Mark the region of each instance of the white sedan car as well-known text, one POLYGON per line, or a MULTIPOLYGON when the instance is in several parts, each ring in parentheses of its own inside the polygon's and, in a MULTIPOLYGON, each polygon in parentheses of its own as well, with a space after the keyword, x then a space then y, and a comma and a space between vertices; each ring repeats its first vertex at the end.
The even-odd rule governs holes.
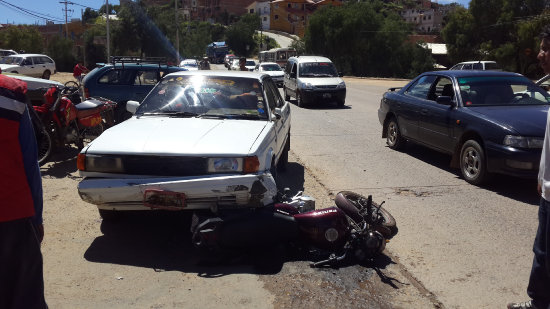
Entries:
POLYGON ((254 71, 264 73, 270 75, 275 83, 276 83, 278 87, 283 87, 284 73, 283 69, 276 63, 274 62, 263 62, 258 64, 257 64, 254 70, 254 71))
POLYGON ((128 101, 127 110, 135 114, 132 118, 107 130, 82 150, 78 157, 78 167, 83 179, 78 186, 79 194, 84 201, 97 205, 101 216, 105 219, 116 217, 121 211, 130 210, 168 209, 187 210, 261 207, 272 202, 277 190, 275 179, 277 170, 286 168, 290 143, 290 106, 281 96, 270 75, 247 72, 217 71, 174 72, 166 76, 155 86, 142 103, 128 101))
POLYGON ((186 59, 181 61, 179 66, 185 68, 190 71, 195 71, 199 69, 199 64, 197 60, 193 59, 186 59))
POLYGON ((56 66, 54 60, 45 55, 37 54, 16 54, 18 55, 7 56, 0 60, 0 69, 6 73, 16 73, 45 79, 49 79, 51 75, 56 73, 56 66))

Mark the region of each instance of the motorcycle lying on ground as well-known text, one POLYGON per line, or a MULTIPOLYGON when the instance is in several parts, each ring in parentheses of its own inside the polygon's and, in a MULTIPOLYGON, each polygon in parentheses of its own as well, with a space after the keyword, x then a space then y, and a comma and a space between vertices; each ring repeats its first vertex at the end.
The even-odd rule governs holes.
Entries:
POLYGON ((67 145, 74 144, 80 149, 84 147, 84 143, 93 140, 98 136, 106 129, 114 125, 114 112, 115 102, 101 98, 92 98, 75 105, 70 98, 74 96, 75 89, 69 87, 55 86, 48 87, 44 97, 44 102, 40 105, 34 105, 31 114, 37 140, 39 163, 41 165, 47 162, 53 153, 55 148, 67 145))
POLYGON ((193 216, 191 227, 193 244, 205 254, 213 255, 229 250, 238 250, 258 246, 271 246, 279 244, 290 244, 303 248, 312 247, 328 253, 328 258, 310 264, 311 267, 332 266, 347 258, 352 258, 360 262, 371 260, 383 252, 388 241, 396 235, 398 231, 395 220, 392 215, 379 204, 373 203, 371 194, 367 197, 348 191, 342 191, 336 195, 335 206, 315 211, 314 200, 300 192, 292 197, 282 195, 278 203, 262 208, 243 211, 243 213, 201 217, 198 213, 193 216))

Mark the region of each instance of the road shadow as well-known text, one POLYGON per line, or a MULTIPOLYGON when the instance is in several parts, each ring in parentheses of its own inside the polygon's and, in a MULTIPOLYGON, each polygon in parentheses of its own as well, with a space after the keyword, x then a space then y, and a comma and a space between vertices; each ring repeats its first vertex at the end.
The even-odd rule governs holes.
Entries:
MULTIPOLYGON (((538 207, 540 197, 536 192, 537 184, 536 179, 524 179, 507 175, 495 174, 489 179, 488 183, 480 187, 511 199, 538 207)), ((407 154, 419 160, 452 174, 457 178, 461 179, 466 184, 468 183, 463 179, 459 169, 450 167, 451 155, 444 154, 423 146, 408 142, 402 152, 407 154)))
MULTIPOLYGON (((351 109, 353 108, 349 105, 345 105, 341 107, 338 106, 336 102, 322 101, 321 102, 311 103, 302 108, 306 109, 317 110, 324 110, 331 109, 329 110, 336 109, 351 109)), ((298 107, 296 104, 296 100, 292 100, 294 101, 289 101, 297 107, 298 107)))
POLYGON ((40 168, 42 176, 53 178, 63 178, 68 176, 72 178, 71 174, 77 171, 77 167, 76 158, 79 152, 78 148, 70 146, 65 146, 63 147, 57 147, 54 151, 48 162, 47 162, 42 166, 40 168))

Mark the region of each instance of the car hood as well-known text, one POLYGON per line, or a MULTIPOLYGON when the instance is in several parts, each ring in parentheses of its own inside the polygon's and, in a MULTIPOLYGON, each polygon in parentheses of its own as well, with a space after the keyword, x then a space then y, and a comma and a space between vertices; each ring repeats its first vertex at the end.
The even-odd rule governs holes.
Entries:
POLYGON ((547 114, 549 106, 545 105, 528 105, 524 106, 509 106, 505 107, 501 106, 485 107, 470 107, 471 110, 498 124, 514 131, 523 136, 542 137, 544 136, 546 125, 547 114))
POLYGON ((284 76, 284 72, 282 71, 263 71, 260 73, 264 73, 270 75, 272 77, 280 77, 284 76))
POLYGON ((1 68, 3 72, 4 71, 14 68, 20 68, 20 66, 19 65, 7 64, 0 64, 0 70, 1 68))
POLYGON ((98 154, 181 155, 247 155, 255 142, 268 123, 267 121, 187 118, 174 118, 166 117, 147 116, 138 118, 134 117, 107 130, 90 144, 87 153, 98 154))
POLYGON ((303 78, 305 77, 300 77, 300 81, 304 83, 310 83, 314 86, 327 85, 337 85, 343 82, 343 80, 339 77, 311 77, 303 78))

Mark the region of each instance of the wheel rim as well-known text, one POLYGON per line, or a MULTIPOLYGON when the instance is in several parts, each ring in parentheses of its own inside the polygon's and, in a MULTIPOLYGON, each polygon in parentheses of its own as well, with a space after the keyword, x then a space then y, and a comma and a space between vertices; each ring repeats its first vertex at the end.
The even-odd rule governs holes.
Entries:
POLYGON ((476 149, 472 147, 467 147, 464 151, 463 155, 462 164, 462 168, 465 175, 469 178, 474 178, 478 176, 480 171, 481 161, 480 155, 476 149))
POLYGON ((52 145, 51 136, 45 132, 42 132, 41 136, 38 138, 40 138, 40 142, 38 146, 38 162, 41 164, 45 161, 49 154, 50 154, 52 145))
POLYGON ((398 130, 397 126, 395 122, 391 121, 388 125, 387 140, 389 145, 391 146, 395 145, 397 139, 398 131, 398 130))

